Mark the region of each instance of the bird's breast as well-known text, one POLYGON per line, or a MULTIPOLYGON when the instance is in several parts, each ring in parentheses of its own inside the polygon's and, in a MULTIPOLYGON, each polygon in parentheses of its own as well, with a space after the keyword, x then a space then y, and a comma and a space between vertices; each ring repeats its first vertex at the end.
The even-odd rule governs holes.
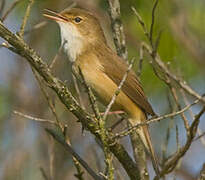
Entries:
MULTIPOLYGON (((116 91, 118 87, 109 77, 104 71, 103 67, 97 59, 90 56, 89 58, 78 61, 75 64, 76 67, 80 67, 82 73, 86 82, 97 94, 101 101, 105 106, 109 103, 116 91)), ((121 91, 117 97, 112 109, 115 110, 123 110, 125 111, 132 116, 133 112, 137 112, 136 106, 133 102, 125 93, 121 91)))
POLYGON ((79 54, 82 52, 83 46, 83 39, 81 35, 76 27, 68 23, 59 22, 61 34, 61 43, 63 46, 65 52, 71 62, 74 62, 79 54))

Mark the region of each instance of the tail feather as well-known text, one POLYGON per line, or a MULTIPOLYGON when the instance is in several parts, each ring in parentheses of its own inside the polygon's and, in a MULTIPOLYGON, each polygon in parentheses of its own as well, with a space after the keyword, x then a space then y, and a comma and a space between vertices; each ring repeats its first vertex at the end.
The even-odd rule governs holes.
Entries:
MULTIPOLYGON (((159 169, 157 157, 156 158, 155 152, 152 145, 151 140, 150 134, 148 129, 148 125, 145 125, 137 129, 137 133, 140 137, 146 149, 150 154, 154 170, 155 170, 157 176, 160 172, 159 169)), ((140 113, 140 118, 138 113, 138 116, 134 119, 132 119, 130 120, 132 124, 133 125, 140 122, 144 122, 146 119, 146 117, 144 113, 140 113)))
POLYGON ((151 158, 154 169, 157 175, 159 175, 160 171, 159 170, 159 166, 158 162, 153 146, 152 146, 150 134, 147 126, 148 125, 142 127, 143 129, 144 134, 142 135, 145 137, 146 141, 147 144, 145 145, 148 150, 149 150, 151 154, 151 158))

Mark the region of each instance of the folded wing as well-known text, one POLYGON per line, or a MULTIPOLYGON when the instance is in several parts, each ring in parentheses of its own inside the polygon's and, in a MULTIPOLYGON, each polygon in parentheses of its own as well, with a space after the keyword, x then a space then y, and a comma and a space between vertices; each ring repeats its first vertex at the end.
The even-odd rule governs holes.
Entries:
MULTIPOLYGON (((123 85, 121 90, 136 104, 146 113, 150 114, 151 115, 155 115, 155 114, 145 95, 141 85, 135 73, 131 70, 128 74, 127 78, 123 85)), ((107 55, 105 59, 105 56, 100 52, 97 53, 103 67, 104 72, 118 85, 119 85, 122 79, 128 68, 128 66, 123 59, 122 59, 114 53, 109 48, 105 46, 106 47, 102 47, 107 51, 108 57, 107 55)), ((94 50, 99 51, 100 48, 94 50)))

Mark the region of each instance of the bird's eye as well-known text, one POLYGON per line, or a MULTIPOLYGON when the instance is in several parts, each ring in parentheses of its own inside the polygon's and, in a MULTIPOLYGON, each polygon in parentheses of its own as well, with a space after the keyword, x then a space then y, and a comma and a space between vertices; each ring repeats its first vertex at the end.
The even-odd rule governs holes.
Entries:
POLYGON ((77 23, 80 23, 82 20, 82 18, 78 17, 77 17, 73 20, 77 23))

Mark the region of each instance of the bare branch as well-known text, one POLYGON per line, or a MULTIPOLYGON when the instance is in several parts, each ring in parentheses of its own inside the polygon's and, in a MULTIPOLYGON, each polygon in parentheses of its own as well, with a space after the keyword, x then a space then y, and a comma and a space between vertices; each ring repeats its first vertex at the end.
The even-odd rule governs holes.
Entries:
POLYGON ((18 33, 21 38, 23 38, 25 28, 28 18, 30 14, 31 8, 34 2, 34 0, 29 0, 27 8, 23 19, 22 25, 21 25, 19 33, 18 33))
POLYGON ((85 108, 82 97, 80 91, 78 83, 76 78, 74 74, 72 74, 72 77, 75 89, 78 96, 79 102, 79 103, 84 110, 85 108))
POLYGON ((2 17, 1 19, 2 23, 13 10, 18 4, 21 0, 15 0, 8 9, 2 17))
POLYGON ((44 180, 49 180, 49 179, 43 167, 41 167, 39 168, 42 175, 43 176, 44 180))
POLYGON ((174 74, 169 71, 169 70, 160 58, 160 57, 157 53, 156 56, 153 56, 153 52, 151 48, 145 43, 144 42, 144 47, 149 54, 152 58, 155 63, 157 64, 161 71, 162 72, 166 75, 179 86, 183 89, 185 90, 185 92, 194 97, 198 99, 202 102, 205 103, 205 98, 200 95, 196 92, 188 85, 187 84, 186 82, 182 80, 174 74))
POLYGON ((33 73, 35 77, 42 92, 48 104, 51 111, 55 118, 56 122, 56 123, 62 130, 63 132, 64 128, 59 119, 57 115, 56 110, 53 104, 51 99, 48 94, 43 85, 43 82, 42 81, 35 70, 33 69, 35 68, 31 67, 33 73))
POLYGON ((127 50, 125 38, 123 27, 123 25, 120 16, 120 4, 119 0, 107 0, 109 5, 109 12, 108 10, 110 17, 111 21, 111 25, 112 29, 114 42, 117 52, 118 55, 122 57, 123 57, 124 60, 127 60, 128 53, 127 50))
POLYGON ((117 127, 121 122, 125 120, 125 118, 123 117, 121 118, 119 119, 121 120, 119 120, 112 125, 109 129, 111 129, 111 131, 117 127))
POLYGON ((202 133, 198 136, 196 137, 194 141, 196 141, 200 139, 204 136, 205 136, 205 132, 202 133))
POLYGON ((5 4, 5 0, 2 0, 0 4, 0 15, 1 17, 3 12, 6 2, 5 4))
POLYGON ((79 163, 80 161, 80 163, 93 178, 97 180, 102 180, 102 178, 94 172, 86 162, 86 161, 83 160, 73 149, 66 141, 64 138, 63 134, 58 133, 55 131, 51 129, 46 129, 47 132, 55 139, 60 143, 61 143, 66 150, 74 157, 76 158, 79 163))
POLYGON ((185 156, 184 155, 188 150, 191 145, 196 134, 200 118, 203 114, 205 111, 205 105, 200 112, 196 115, 194 120, 191 125, 189 130, 190 132, 187 140, 184 146, 179 149, 175 154, 170 157, 164 166, 161 172, 161 176, 163 176, 168 173, 172 171, 176 166, 181 157, 185 156))
POLYGON ((131 62, 125 74, 124 74, 122 79, 117 89, 112 97, 110 102, 107 107, 103 116, 103 120, 105 120, 111 108, 120 92, 121 89, 124 83, 125 82, 129 72, 131 69, 133 65, 135 59, 134 57, 131 61, 131 62))
MULTIPOLYGON (((68 110, 74 114, 79 120, 82 124, 84 126, 94 135, 98 138, 100 138, 99 133, 98 125, 96 124, 96 120, 81 108, 64 83, 52 75, 50 69, 48 69, 48 65, 44 63, 34 50, 29 47, 22 39, 15 35, 6 28, 0 21, 0 36, 10 43, 13 47, 11 50, 25 58, 35 69, 43 78, 46 82, 48 87, 49 87, 55 91, 62 103, 66 106, 68 110)), ((125 150, 123 146, 112 139, 112 135, 108 134, 105 139, 108 144, 110 149, 123 166, 127 173, 131 179, 139 179, 139 172, 137 166, 129 155, 125 150)))
MULTIPOLYGON (((163 73, 169 78, 173 81, 179 86, 183 89, 189 94, 194 97, 198 99, 202 102, 205 103, 205 98, 200 95, 196 92, 184 81, 179 78, 179 77, 172 73, 170 71, 165 64, 164 64, 159 55, 155 50, 154 48, 149 46, 149 45, 144 42, 143 45, 143 46, 148 53, 151 57, 153 61, 158 67, 162 73, 163 73)), ((137 18, 140 25, 142 26, 144 33, 148 39, 149 41, 150 34, 148 32, 144 22, 139 14, 133 6, 132 9, 134 12, 137 18)), ((157 0, 156 1, 157 3, 157 0)))
POLYGON ((178 152, 180 148, 179 138, 179 134, 178 127, 176 124, 176 138, 177 152, 178 152))
MULTIPOLYGON (((200 128, 197 129, 198 136, 199 134, 200 140, 202 145, 205 146, 205 140, 202 134, 203 134, 200 128)), ((190 104, 189 103, 186 95, 182 89, 180 89, 180 91, 183 97, 185 104, 186 105, 190 104)), ((188 111, 190 115, 190 116, 192 119, 193 121, 194 119, 194 115, 191 109, 188 110, 188 111)))
POLYGON ((161 162, 162 166, 163 166, 166 160, 166 152, 167 154, 168 144, 170 139, 170 135, 171 123, 173 122, 170 121, 169 125, 166 131, 166 135, 165 140, 162 146, 162 162, 161 160, 162 164, 161 162))
POLYGON ((141 17, 137 11, 134 7, 131 7, 131 8, 136 16, 138 21, 141 26, 146 37, 149 39, 149 32, 148 34, 147 28, 144 22, 141 17))
POLYGON ((28 35, 30 33, 43 27, 48 23, 45 21, 41 21, 43 22, 40 22, 33 26, 32 29, 31 29, 24 31, 24 35, 28 35))
POLYGON ((49 153, 49 178, 50 180, 54 180, 54 165, 55 161, 54 163, 55 153, 54 147, 55 143, 53 137, 50 137, 50 140, 48 146, 49 144, 49 149, 48 147, 49 153))
POLYGON ((140 54, 138 66, 137 75, 139 79, 142 72, 142 68, 144 55, 144 50, 142 44, 140 47, 140 54))
POLYGON ((53 124, 57 125, 55 121, 51 121, 51 120, 44 119, 33 117, 29 115, 27 115, 17 111, 13 111, 13 113, 22 117, 36 121, 40 122, 44 122, 53 124))
POLYGON ((96 101, 96 98, 91 89, 86 82, 82 73, 81 69, 79 67, 79 73, 81 77, 82 81, 83 84, 86 89, 86 90, 88 94, 88 95, 92 108, 93 111, 97 120, 99 121, 101 118, 100 112, 96 101))
POLYGON ((49 66, 49 67, 51 70, 58 59, 61 53, 66 42, 66 40, 60 47, 58 50, 58 51, 55 56, 51 62, 49 66))
POLYGON ((155 1, 152 11, 152 19, 150 28, 149 37, 152 48, 154 49, 153 42, 153 31, 155 20, 155 14, 156 8, 158 4, 159 0, 155 0, 155 1))
POLYGON ((205 180, 205 165, 204 163, 200 172, 200 176, 199 176, 198 180, 205 180))
POLYGON ((99 135, 101 138, 102 145, 105 157, 106 169, 108 175, 106 179, 110 180, 114 180, 114 170, 112 162, 112 155, 110 151, 109 146, 106 141, 105 139, 108 132, 106 130, 105 121, 106 120, 101 117, 99 109, 96 102, 96 99, 91 89, 88 85, 85 80, 82 72, 80 68, 79 67, 79 72, 81 77, 83 81, 83 83, 88 93, 89 99, 93 110, 96 118, 97 118, 99 130, 99 135))
MULTIPOLYGON (((173 97, 177 106, 177 110, 181 110, 181 105, 180 105, 176 90, 170 83, 169 86, 169 87, 171 91, 173 97)), ((189 124, 187 119, 184 113, 182 113, 180 114, 183 120, 186 131, 187 134, 189 131, 189 124)))
MULTIPOLYGON (((169 122, 169 125, 166 131, 166 135, 164 143, 162 145, 162 157, 161 166, 163 167, 166 161, 166 154, 168 149, 168 145, 170 138, 170 131, 173 127, 173 116, 169 122)), ((173 112, 174 110, 174 108, 173 108, 169 94, 168 94, 167 95, 167 100, 169 104, 170 112, 173 112)), ((168 90, 167 92, 168 93, 168 90)))
POLYGON ((166 114, 162 116, 160 116, 156 118, 149 119, 148 121, 141 123, 139 123, 135 125, 120 133, 117 133, 115 136, 115 138, 119 138, 129 135, 129 133, 130 133, 138 128, 139 128, 139 126, 147 125, 148 124, 159 121, 164 119, 173 117, 179 115, 184 112, 186 111, 192 106, 198 103, 199 101, 198 99, 196 100, 191 104, 176 112, 170 113, 171 114, 166 114))
POLYGON ((83 175, 84 173, 81 168, 79 163, 76 158, 73 157, 73 161, 77 171, 77 173, 73 175, 79 180, 84 180, 83 175))

